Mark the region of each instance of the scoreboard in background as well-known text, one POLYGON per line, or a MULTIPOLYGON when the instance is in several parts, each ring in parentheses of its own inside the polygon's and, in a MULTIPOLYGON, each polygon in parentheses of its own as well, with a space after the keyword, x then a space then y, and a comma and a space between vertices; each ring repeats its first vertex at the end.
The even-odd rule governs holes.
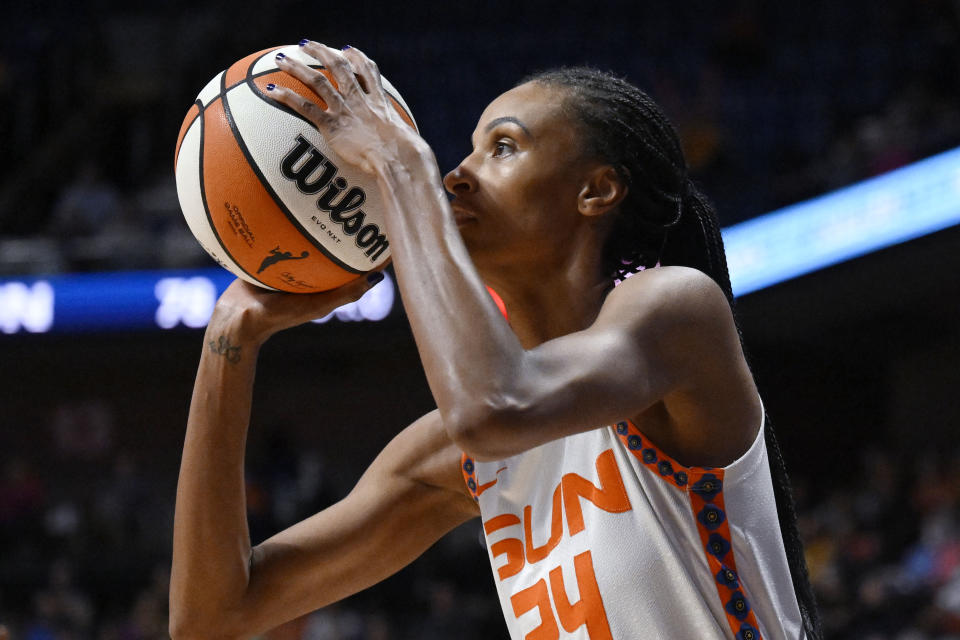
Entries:
MULTIPOLYGON (((0 281, 0 329, 4 334, 152 329, 200 328, 206 325, 219 296, 235 277, 218 267, 188 271, 145 271, 74 274, 0 281)), ((378 321, 386 318, 394 307, 395 288, 389 274, 384 273, 386 278, 357 300, 314 322, 341 321, 378 321)))
MULTIPOLYGON (((889 173, 747 221, 723 230, 733 292, 740 296, 873 251, 960 224, 960 149, 954 149, 889 173)), ((119 272, 8 279, 0 278, 0 330, 5 334, 144 329, 201 328, 207 323, 217 298, 234 277, 222 268, 191 271, 119 272)), ((382 320, 394 307, 395 287, 389 276, 358 301, 340 308, 319 323, 335 318, 341 321, 382 320)))

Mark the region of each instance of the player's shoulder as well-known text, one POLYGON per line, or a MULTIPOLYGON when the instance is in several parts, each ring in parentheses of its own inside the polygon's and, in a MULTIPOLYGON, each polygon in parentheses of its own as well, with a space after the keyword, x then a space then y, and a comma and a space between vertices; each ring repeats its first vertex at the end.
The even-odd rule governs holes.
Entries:
POLYGON ((707 372, 730 372, 730 366, 742 358, 739 335, 732 309, 723 290, 711 277, 693 268, 672 266, 646 270, 630 277, 609 294, 601 312, 605 326, 630 339, 650 360, 659 362, 665 370, 673 371, 678 380, 688 381, 707 372))
POLYGON ((719 285, 709 276, 698 269, 682 266, 666 266, 641 271, 624 280, 608 296, 604 304, 606 312, 628 312, 632 315, 648 318, 659 317, 670 320, 681 317, 691 321, 698 319, 706 320, 718 317, 725 318, 730 315, 730 308, 725 294, 719 285))

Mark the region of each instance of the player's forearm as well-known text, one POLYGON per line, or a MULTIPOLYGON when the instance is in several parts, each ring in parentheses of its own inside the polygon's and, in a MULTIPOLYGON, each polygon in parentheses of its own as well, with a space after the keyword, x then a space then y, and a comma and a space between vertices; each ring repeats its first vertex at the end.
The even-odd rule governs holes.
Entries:
POLYGON ((180 637, 204 635, 214 630, 225 633, 230 612, 241 601, 249 580, 250 543, 246 517, 244 470, 244 455, 258 345, 255 341, 246 339, 235 325, 221 320, 215 315, 206 333, 190 409, 178 484, 174 529, 174 544, 170 594, 171 632, 180 637))
POLYGON ((465 248, 441 186, 439 172, 432 154, 425 146, 407 153, 402 161, 385 163, 379 168, 381 189, 390 212, 387 223, 394 263, 404 303, 431 389, 447 428, 456 431, 459 425, 475 425, 516 402, 514 381, 521 368, 525 352, 490 297, 465 248))

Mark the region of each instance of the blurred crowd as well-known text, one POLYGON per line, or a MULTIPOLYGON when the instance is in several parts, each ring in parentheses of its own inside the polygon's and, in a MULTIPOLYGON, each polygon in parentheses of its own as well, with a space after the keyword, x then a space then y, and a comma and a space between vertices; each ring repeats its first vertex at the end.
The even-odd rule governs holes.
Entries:
POLYGON ((814 478, 796 474, 795 484, 800 502, 800 521, 811 576, 829 638, 840 640, 946 640, 960 637, 960 448, 945 452, 932 450, 899 452, 867 446, 854 454, 855 467, 851 479, 839 485, 822 485, 814 478), (818 486, 816 498, 806 492, 818 486))
MULTIPOLYGON (((107 399, 62 404, 51 410, 43 430, 48 447, 26 455, 5 456, 0 484, 0 621, 14 637, 26 640, 145 640, 167 637, 167 597, 177 450, 150 452, 157 466, 117 444, 114 432, 124 421, 107 399)), ((827 482, 799 471, 793 475, 811 577, 830 640, 951 640, 960 637, 960 451, 902 452, 866 446, 852 456, 850 467, 827 482)), ((479 541, 479 525, 475 520, 454 531, 413 565, 377 587, 292 622, 262 636, 274 640, 430 640, 507 638, 486 554, 479 541)), ((251 448, 247 484, 251 537, 256 542, 328 505, 350 489, 335 482, 321 450, 296 445, 276 431, 251 448)))
MULTIPOLYGON (((150 640, 168 637, 168 590, 178 450, 133 451, 118 443, 118 430, 136 429, 136 419, 123 413, 106 398, 59 403, 33 434, 37 445, 27 452, 4 455, 0 476, 0 627, 19 640, 150 640)), ((378 586, 263 635, 269 640, 438 640, 500 637, 504 628, 490 571, 480 540, 478 521, 453 531, 412 566, 378 586)), ((331 504, 349 491, 327 467, 324 456, 314 448, 295 446, 285 433, 274 432, 253 444, 248 458, 247 501, 251 538, 255 543, 331 504)))

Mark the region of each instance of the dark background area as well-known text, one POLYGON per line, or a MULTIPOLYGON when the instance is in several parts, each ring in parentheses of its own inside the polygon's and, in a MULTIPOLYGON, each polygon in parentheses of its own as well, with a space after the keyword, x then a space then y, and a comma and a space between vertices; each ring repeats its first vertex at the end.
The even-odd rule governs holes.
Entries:
MULTIPOLYGON (((468 151, 469 135, 484 105, 529 72, 560 64, 587 63, 624 74, 662 103, 684 139, 695 177, 715 200, 724 226, 960 145, 960 33, 956 1, 805 3, 505 3, 387 5, 365 1, 335 8, 286 1, 258 7, 226 2, 158 4, 145 9, 110 1, 5 7, 0 34, 0 275, 211 265, 184 228, 173 184, 173 147, 182 117, 199 89, 217 72, 251 51, 308 38, 364 49, 403 94, 445 171, 468 151)), ((946 639, 960 633, 960 459, 956 391, 960 386, 960 229, 952 228, 743 297, 737 304, 749 355, 794 480, 812 576, 831 638, 946 639)), ((186 331, 0 337, 0 620, 19 638, 165 638, 166 588, 177 465, 202 333, 186 331)), ((274 337, 261 355, 248 460, 251 531, 258 540, 342 496, 391 435, 433 406, 402 311, 382 323, 313 325, 274 337)), ((395 579, 270 635, 277 638, 506 638, 477 524, 464 526, 395 579)))

